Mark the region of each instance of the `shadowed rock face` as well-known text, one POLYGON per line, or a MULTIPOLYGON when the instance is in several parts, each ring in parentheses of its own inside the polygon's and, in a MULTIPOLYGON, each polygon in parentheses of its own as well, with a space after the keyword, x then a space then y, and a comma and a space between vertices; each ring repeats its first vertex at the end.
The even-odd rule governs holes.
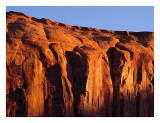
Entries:
POLYGON ((150 32, 139 32, 113 31, 103 30, 85 27, 72 26, 65 24, 56 22, 46 19, 37 19, 18 12, 7 12, 6 29, 6 62, 7 66, 6 71, 6 106, 6 115, 9 116, 85 116, 154 116, 154 33, 150 32))

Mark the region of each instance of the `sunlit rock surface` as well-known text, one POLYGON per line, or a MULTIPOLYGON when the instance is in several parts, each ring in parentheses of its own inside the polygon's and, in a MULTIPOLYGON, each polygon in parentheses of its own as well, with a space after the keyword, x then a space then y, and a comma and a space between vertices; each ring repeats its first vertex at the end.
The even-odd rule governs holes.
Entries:
POLYGON ((65 24, 56 22, 46 19, 39 19, 25 15, 26 14, 15 12, 8 12, 6 19, 6 62, 7 66, 6 71, 6 116, 70 116, 98 116, 102 117, 109 116, 154 116, 154 32, 139 32, 117 31, 113 31, 103 30, 86 27, 72 26, 65 24))

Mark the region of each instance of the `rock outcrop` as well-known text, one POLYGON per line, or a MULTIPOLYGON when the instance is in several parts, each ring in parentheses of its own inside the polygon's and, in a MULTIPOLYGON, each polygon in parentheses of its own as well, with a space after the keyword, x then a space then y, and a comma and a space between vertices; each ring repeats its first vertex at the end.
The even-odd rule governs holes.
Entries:
POLYGON ((118 31, 111 31, 85 27, 73 26, 49 20, 44 18, 40 19, 34 18, 18 12, 8 12, 6 16, 6 64, 6 116, 10 117, 21 116, 73 116, 132 116, 154 116, 154 32, 140 32, 118 31))

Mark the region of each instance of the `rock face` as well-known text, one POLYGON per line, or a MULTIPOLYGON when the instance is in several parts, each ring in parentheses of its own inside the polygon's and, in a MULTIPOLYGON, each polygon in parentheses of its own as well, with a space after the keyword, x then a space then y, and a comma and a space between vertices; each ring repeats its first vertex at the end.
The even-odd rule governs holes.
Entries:
POLYGON ((72 26, 65 24, 52 21, 44 18, 40 19, 28 16, 22 13, 14 12, 8 12, 6 19, 6 62, 7 66, 6 71, 6 116, 77 116, 154 116, 154 32, 139 32, 117 31, 110 31, 91 28, 86 27, 72 26))

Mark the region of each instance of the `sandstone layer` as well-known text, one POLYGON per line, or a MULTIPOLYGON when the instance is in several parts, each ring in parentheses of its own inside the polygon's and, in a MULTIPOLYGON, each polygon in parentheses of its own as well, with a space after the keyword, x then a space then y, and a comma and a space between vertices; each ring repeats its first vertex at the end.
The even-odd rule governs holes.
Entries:
POLYGON ((118 31, 111 31, 92 28, 87 27, 73 26, 49 20, 44 18, 40 19, 34 18, 18 12, 8 12, 6 15, 6 72, 6 116, 10 117, 21 116, 34 116, 32 117, 43 116, 98 116, 102 117, 107 116, 154 116, 154 32, 140 32, 118 31))

